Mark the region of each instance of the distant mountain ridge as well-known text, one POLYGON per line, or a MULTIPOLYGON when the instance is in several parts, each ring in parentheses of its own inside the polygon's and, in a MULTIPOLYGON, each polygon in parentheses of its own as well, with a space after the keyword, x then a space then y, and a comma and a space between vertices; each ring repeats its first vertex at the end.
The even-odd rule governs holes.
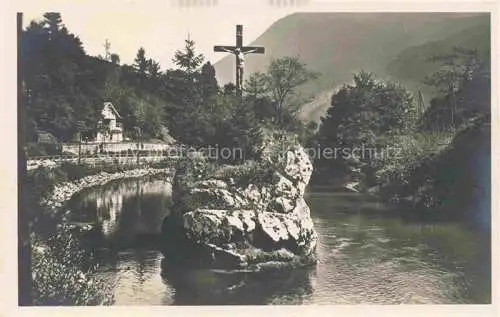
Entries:
MULTIPOLYGON (((272 25, 255 41, 245 45, 263 45, 266 49, 266 55, 251 55, 246 58, 245 70, 246 76, 256 71, 263 71, 271 59, 286 56, 298 56, 307 64, 309 68, 322 74, 317 80, 301 87, 301 92, 304 97, 313 99, 318 96, 320 100, 312 100, 309 106, 325 108, 325 91, 331 91, 345 83, 351 82, 352 74, 357 71, 362 70, 374 72, 378 77, 397 80, 409 85, 410 89, 420 86, 421 79, 432 69, 432 65, 421 66, 426 63, 425 56, 415 59, 415 51, 432 53, 434 46, 439 53, 452 45, 464 45, 470 48, 471 44, 489 47, 489 37, 490 19, 488 13, 295 13, 279 20, 272 25)), ((227 56, 215 64, 218 79, 221 85, 233 80, 235 57, 227 56)), ((323 111, 316 109, 312 111, 303 111, 313 116, 305 119, 318 120, 323 111)), ((430 91, 424 89, 424 93, 429 97, 430 91)))

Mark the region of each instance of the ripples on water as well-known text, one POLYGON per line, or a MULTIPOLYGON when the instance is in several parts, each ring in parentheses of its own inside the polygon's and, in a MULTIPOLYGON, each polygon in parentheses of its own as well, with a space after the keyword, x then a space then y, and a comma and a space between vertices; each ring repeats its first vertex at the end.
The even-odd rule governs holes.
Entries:
POLYGON ((146 186, 137 180, 114 184, 96 191, 85 192, 74 200, 72 209, 79 209, 81 216, 77 221, 97 221, 100 234, 93 242, 95 247, 104 249, 97 275, 114 286, 115 304, 123 305, 263 304, 424 304, 490 303, 490 266, 488 236, 483 237, 458 224, 421 225, 404 222, 394 217, 384 216, 386 207, 355 194, 336 193, 312 193, 307 196, 316 230, 320 236, 317 251, 319 262, 315 267, 264 275, 245 272, 230 272, 210 270, 190 270, 168 266, 162 261, 163 256, 157 249, 161 221, 169 212, 169 185, 161 181, 151 182, 146 186))

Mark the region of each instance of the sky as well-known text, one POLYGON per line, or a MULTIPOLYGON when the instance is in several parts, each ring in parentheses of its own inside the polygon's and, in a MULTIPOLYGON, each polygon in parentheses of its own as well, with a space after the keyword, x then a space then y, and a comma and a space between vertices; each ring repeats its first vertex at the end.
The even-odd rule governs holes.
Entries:
MULTIPOLYGON (((308 0, 294 0, 295 5, 279 6, 270 4, 281 0, 165 0, 163 2, 146 0, 136 1, 100 1, 101 5, 96 5, 95 1, 63 1, 52 10, 60 12, 64 23, 69 30, 80 38, 88 55, 105 54, 104 43, 107 38, 111 45, 110 51, 119 55, 122 64, 132 64, 138 50, 141 46, 145 48, 147 57, 158 61, 163 69, 173 67, 172 60, 175 51, 184 47, 184 41, 188 36, 195 41, 197 50, 213 63, 224 57, 227 53, 213 53, 213 45, 235 45, 235 24, 243 24, 243 45, 248 45, 260 35, 273 23, 281 18, 298 11, 314 11, 319 10, 318 6, 307 4, 308 0), (198 5, 186 5, 197 1, 198 5), (213 5, 204 5, 209 2, 213 5), (204 4, 199 6, 200 1, 204 4)), ((37 3, 31 3, 24 11, 23 26, 28 25, 31 20, 39 20, 47 8, 41 5, 37 9, 37 3)))
MULTIPOLYGON (((30 21, 40 19, 45 11, 61 12, 63 22, 70 31, 80 37, 88 55, 104 55, 104 44, 107 38, 111 44, 110 52, 119 54, 122 64, 132 64, 138 50, 141 46, 145 48, 147 57, 159 62, 163 70, 173 67, 172 59, 176 50, 183 48, 185 39, 189 36, 196 44, 197 51, 204 54, 207 60, 214 63, 228 54, 213 52, 213 45, 235 45, 235 24, 243 24, 243 44, 248 45, 279 19, 296 12, 344 11, 375 10, 379 11, 410 10, 432 11, 436 9, 446 11, 451 9, 446 2, 435 3, 431 0, 424 0, 419 4, 406 3, 403 7, 399 0, 389 0, 384 5, 376 0, 352 1, 348 2, 329 0, 35 0, 16 0, 17 11, 24 13, 23 25, 28 25, 30 21), (391 5, 392 1, 398 5, 391 5)), ((458 10, 456 5, 452 10, 458 10)))

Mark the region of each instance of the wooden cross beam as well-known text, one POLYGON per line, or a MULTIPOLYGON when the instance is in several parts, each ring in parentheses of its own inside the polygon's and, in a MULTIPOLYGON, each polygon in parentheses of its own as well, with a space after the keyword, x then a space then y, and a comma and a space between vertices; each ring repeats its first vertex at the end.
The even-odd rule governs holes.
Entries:
POLYGON ((236 46, 220 46, 218 45, 214 46, 214 52, 228 52, 234 54, 236 58, 236 85, 237 93, 241 98, 242 94, 243 80, 244 58, 244 55, 253 53, 262 54, 265 52, 264 47, 250 46, 243 46, 243 25, 236 25, 236 46))

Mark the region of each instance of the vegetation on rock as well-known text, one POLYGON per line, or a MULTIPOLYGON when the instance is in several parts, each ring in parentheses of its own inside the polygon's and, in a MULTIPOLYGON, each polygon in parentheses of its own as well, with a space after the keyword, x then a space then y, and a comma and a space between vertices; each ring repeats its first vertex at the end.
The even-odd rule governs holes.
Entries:
POLYGON ((165 237, 165 252, 168 259, 179 259, 187 261, 186 265, 233 268, 261 269, 262 262, 276 262, 279 267, 283 261, 293 266, 300 266, 314 263, 315 257, 314 251, 317 237, 314 230, 308 207, 303 198, 312 170, 312 166, 307 155, 295 137, 291 137, 285 132, 263 132, 257 158, 238 165, 221 165, 201 159, 190 159, 182 161, 176 169, 173 187, 173 213, 164 220, 162 231, 165 237))

